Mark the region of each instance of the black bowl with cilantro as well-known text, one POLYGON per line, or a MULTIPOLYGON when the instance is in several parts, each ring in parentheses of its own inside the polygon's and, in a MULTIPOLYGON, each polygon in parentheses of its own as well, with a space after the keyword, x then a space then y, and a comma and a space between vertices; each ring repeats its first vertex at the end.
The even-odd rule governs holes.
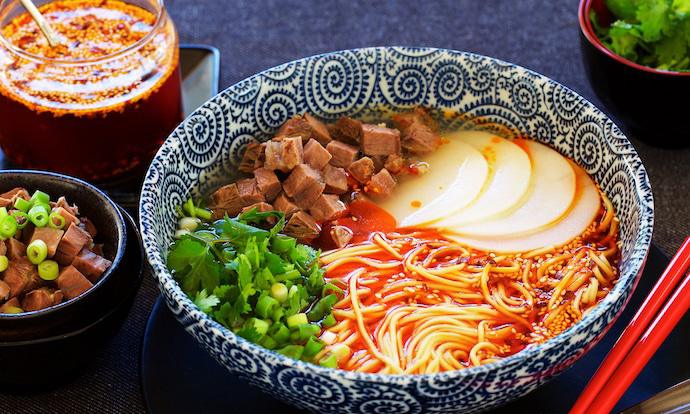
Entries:
POLYGON ((581 0, 579 10, 580 35, 583 60, 588 77, 597 96, 630 137, 644 141, 655 146, 677 148, 690 146, 690 130, 686 124, 690 91, 690 0, 581 0))

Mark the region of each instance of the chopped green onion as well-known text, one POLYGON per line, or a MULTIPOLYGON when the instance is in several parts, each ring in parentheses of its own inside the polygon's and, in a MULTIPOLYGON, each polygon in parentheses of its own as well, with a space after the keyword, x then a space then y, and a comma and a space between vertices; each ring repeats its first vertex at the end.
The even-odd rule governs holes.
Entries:
POLYGON ((290 328, 297 325, 308 324, 309 322, 306 314, 304 313, 298 313, 296 314, 288 317, 286 321, 287 322, 287 326, 290 328))
POLYGON ((192 232, 197 230, 200 221, 198 218, 188 217, 183 217, 178 221, 178 225, 179 229, 184 230, 188 230, 192 232))
POLYGON ((29 220, 37 227, 45 227, 48 223, 49 219, 49 215, 47 211, 44 206, 38 205, 31 208, 28 213, 29 220))
POLYGON ((194 208, 194 209, 196 216, 202 219, 207 221, 211 220, 212 216, 212 215, 211 211, 197 207, 194 208))
POLYGON ((0 218, 1 218, 8 215, 8 212, 6 207, 0 207, 0 218))
POLYGON ((330 368, 334 369, 338 367, 338 362, 336 356, 333 354, 328 354, 330 355, 324 357, 319 360, 319 365, 326 368, 330 368))
POLYGON ((18 228, 18 224, 15 218, 11 216, 4 216, 0 221, 0 236, 3 240, 14 236, 18 228))
POLYGON ((290 332, 288 328, 282 323, 276 322, 269 330, 268 335, 272 337, 278 344, 283 344, 289 340, 290 336, 290 332))
POLYGON ((26 213, 19 211, 14 211, 10 216, 15 218, 16 222, 17 220, 18 229, 22 229, 26 227, 30 221, 29 221, 27 213, 26 213), (21 224, 19 218, 17 217, 22 217, 25 219, 21 221, 21 224))
POLYGON ((335 294, 330 294, 324 297, 319 300, 309 313, 308 316, 311 321, 318 321, 322 319, 327 315, 331 313, 331 309, 333 305, 337 302, 337 298, 335 294))
POLYGON ((301 277, 301 273, 296 269, 294 269, 287 272, 275 275, 275 279, 277 282, 281 282, 287 280, 292 280, 297 279, 301 277))
POLYGON ((196 218, 196 208, 191 198, 190 197, 184 205, 183 204, 183 208, 192 218, 196 218))
POLYGON ((34 264, 37 265, 44 261, 46 259, 48 250, 45 242, 41 239, 37 239, 30 243, 26 250, 29 261, 34 264))
POLYGON ((3 255, 1 256, 0 257, 0 272, 2 272, 6 270, 8 268, 9 262, 8 258, 4 255, 3 255))
POLYGON ((271 318, 275 321, 280 321, 285 315, 285 311, 281 306, 273 311, 271 318))
POLYGON ((28 212, 31 206, 29 202, 21 198, 17 198, 14 205, 15 208, 23 212, 28 212))
POLYGON ((31 197, 29 201, 32 206, 38 204, 38 203, 47 204, 50 202, 50 196, 47 194, 37 189, 31 197))
POLYGON ((54 212, 49 214, 48 223, 51 228, 57 229, 61 229, 65 226, 66 222, 64 217, 57 213, 54 212), (57 219, 57 225, 55 222, 57 219))
POLYGON ((296 325, 290 328, 291 332, 291 340, 296 343, 302 343, 308 340, 310 337, 319 333, 321 329, 318 325, 314 324, 310 324, 302 324, 296 325))
POLYGON ((174 237, 176 239, 181 239, 182 237, 182 236, 191 234, 191 232, 187 229, 180 229, 175 232, 174 237))
POLYGON ((52 260, 45 260, 38 265, 38 272, 41 279, 49 281, 54 280, 58 277, 59 273, 59 268, 58 263, 52 260))
POLYGON ((262 335, 266 334, 270 326, 268 322, 261 319, 255 318, 249 318, 244 324, 244 328, 255 328, 256 332, 262 335))
POLYGON ((278 301, 274 298, 270 296, 266 295, 260 297, 257 302, 255 309, 256 313, 263 318, 267 318, 271 317, 273 313, 280 305, 278 301))
POLYGON ((267 349, 271 350, 276 348, 279 344, 271 337, 267 335, 265 335, 259 340, 258 344, 267 349))
POLYGON ((351 351, 348 345, 342 344, 343 343, 338 343, 330 347, 330 352, 336 356, 336 357, 339 361, 344 359, 345 358, 349 355, 351 351))
POLYGON ((288 298, 288 289, 286 285, 282 283, 274 283, 271 287, 270 292, 270 296, 274 298, 280 302, 285 302, 288 298))
POLYGON ((300 359, 304 351, 304 347, 299 345, 288 345, 281 348, 275 350, 276 353, 283 355, 290 358, 296 359, 300 359))
POLYGON ((331 313, 323 319, 322 324, 323 327, 328 328, 334 326, 336 323, 337 322, 333 314, 331 313))
POLYGON ((315 356, 324 346, 324 344, 314 336, 311 336, 307 341, 306 345, 305 343, 304 355, 310 358, 315 356))
POLYGON ((340 298, 342 298, 342 297, 344 293, 342 289, 331 283, 326 283, 322 289, 322 297, 324 297, 330 294, 334 294, 340 298))
POLYGON ((291 237, 280 234, 277 234, 271 241, 271 250, 275 253, 279 254, 282 253, 289 252, 295 249, 296 245, 296 239, 291 237))
POLYGON ((4 312, 4 313, 9 314, 19 314, 24 312, 24 310, 20 308, 9 306, 4 312))

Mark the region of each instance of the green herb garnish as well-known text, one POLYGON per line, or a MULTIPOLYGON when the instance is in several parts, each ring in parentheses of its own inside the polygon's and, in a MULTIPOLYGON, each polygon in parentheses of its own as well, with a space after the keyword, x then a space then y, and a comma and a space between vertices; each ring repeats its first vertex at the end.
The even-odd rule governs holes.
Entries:
POLYGON ((617 19, 610 27, 599 26, 596 14, 592 10, 590 17, 595 30, 605 46, 615 53, 627 59, 643 65, 662 70, 677 71, 686 71, 690 69, 690 0, 607 0, 606 5, 617 19))

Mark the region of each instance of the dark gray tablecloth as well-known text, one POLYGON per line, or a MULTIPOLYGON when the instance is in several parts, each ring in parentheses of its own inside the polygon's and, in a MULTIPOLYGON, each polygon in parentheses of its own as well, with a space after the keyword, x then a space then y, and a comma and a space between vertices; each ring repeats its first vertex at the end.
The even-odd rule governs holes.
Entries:
MULTIPOLYGON (((578 42, 577 0, 538 1, 534 0, 374 1, 355 0, 319 1, 294 0, 288 1, 166 0, 167 7, 178 27, 181 42, 213 45, 221 50, 221 89, 260 71, 290 60, 329 51, 368 46, 402 45, 443 47, 483 54, 518 64, 546 75, 573 89, 600 106, 584 74, 578 42)), ((47 392, 28 391, 21 395, 0 393, 0 412, 17 414, 30 413, 136 413, 144 411, 138 378, 138 349, 147 317, 158 293, 151 279, 146 278, 126 325, 109 347, 90 363, 79 377, 60 388, 47 392)), ((671 256, 690 232, 690 150, 666 150, 653 147, 631 138, 649 172, 655 197, 656 213, 654 241, 671 256)))

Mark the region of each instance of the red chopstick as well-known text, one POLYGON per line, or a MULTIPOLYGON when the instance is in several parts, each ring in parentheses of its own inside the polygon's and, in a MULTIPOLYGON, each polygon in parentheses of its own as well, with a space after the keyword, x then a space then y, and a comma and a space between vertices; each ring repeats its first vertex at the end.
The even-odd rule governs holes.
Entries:
POLYGON ((570 411, 570 414, 597 413, 608 413, 619 399, 660 345, 690 306, 690 278, 686 278, 682 285, 666 304, 656 319, 652 320, 670 295, 690 266, 690 237, 688 237, 676 254, 642 305, 570 411))

